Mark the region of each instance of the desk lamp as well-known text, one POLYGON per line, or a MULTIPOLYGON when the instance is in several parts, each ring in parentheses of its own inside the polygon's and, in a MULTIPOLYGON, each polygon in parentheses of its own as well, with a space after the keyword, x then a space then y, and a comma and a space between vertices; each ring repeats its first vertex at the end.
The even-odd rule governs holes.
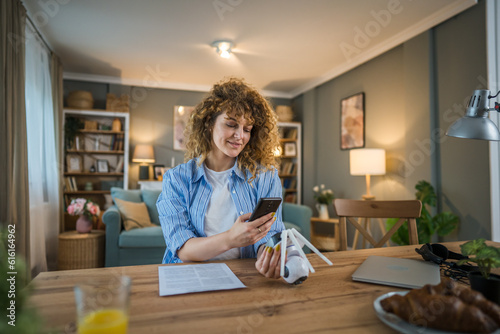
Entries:
POLYGON ((367 148, 357 149, 350 150, 350 175, 365 175, 366 179, 366 183, 367 193, 361 197, 365 200, 372 200, 376 197, 370 194, 370 179, 371 175, 384 175, 386 172, 385 153, 385 149, 367 148))
POLYGON ((139 167, 139 180, 149 180, 149 163, 154 163, 155 161, 154 154, 154 150, 152 145, 138 144, 135 148, 132 160, 132 162, 136 162, 141 164, 139 167))
POLYGON ((496 141, 500 141, 500 133, 497 127, 488 117, 488 111, 495 111, 499 112, 500 104, 495 102, 495 108, 489 108, 489 99, 497 97, 500 91, 492 97, 489 90, 475 90, 469 101, 465 116, 457 120, 451 125, 446 133, 447 136, 462 138, 496 141))

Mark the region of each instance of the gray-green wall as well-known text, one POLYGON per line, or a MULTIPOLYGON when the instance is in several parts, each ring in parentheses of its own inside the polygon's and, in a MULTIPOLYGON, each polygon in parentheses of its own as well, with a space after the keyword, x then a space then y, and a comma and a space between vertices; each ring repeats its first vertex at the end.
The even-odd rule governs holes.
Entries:
MULTIPOLYGON (((440 210, 451 210, 461 217, 460 228, 446 239, 465 240, 480 237, 491 238, 490 224, 489 159, 487 142, 451 138, 443 135, 446 129, 459 115, 455 112, 458 108, 462 116, 465 110, 464 102, 477 87, 486 88, 484 84, 486 76, 485 13, 484 1, 478 5, 368 62, 293 99, 292 104, 303 124, 303 150, 304 154, 303 203, 314 207, 312 187, 321 183, 334 190, 336 197, 358 199, 366 192, 365 177, 349 175, 349 151, 340 151, 340 100, 359 92, 365 92, 365 138, 366 148, 385 148, 387 155, 387 175, 371 177, 372 193, 379 199, 413 199, 415 192, 414 186, 420 180, 426 180, 432 183, 438 192, 440 210)), ((329 213, 335 214, 332 205, 329 213)))
MULTIPOLYGON (((378 199, 413 199, 415 191, 414 186, 420 180, 430 181, 438 192, 440 210, 451 210, 460 216, 461 222, 459 230, 447 239, 465 240, 480 237, 490 238, 490 197, 488 161, 488 146, 486 142, 451 138, 441 135, 465 109, 464 102, 476 88, 486 88, 485 4, 482 0, 477 5, 429 31, 418 36, 374 59, 291 100, 271 98, 273 105, 292 104, 297 120, 303 123, 303 203, 314 208, 312 187, 322 183, 334 190, 336 197, 359 199, 365 192, 365 177, 349 175, 349 151, 340 151, 340 99, 364 91, 366 98, 366 147, 385 147, 387 154, 387 175, 372 177, 372 191, 378 199), (438 133, 437 137, 432 138, 432 133, 438 133)), ((183 161, 183 152, 173 151, 173 109, 175 105, 196 105, 206 93, 163 89, 154 89, 65 80, 65 93, 77 89, 91 90, 96 98, 96 108, 104 108, 106 92, 131 94, 131 109, 130 156, 137 143, 152 143, 155 148, 157 164, 169 165, 173 156, 177 164, 183 161)), ((129 187, 137 187, 138 164, 130 163, 129 187)), ((331 206, 330 213, 335 214, 331 206)))

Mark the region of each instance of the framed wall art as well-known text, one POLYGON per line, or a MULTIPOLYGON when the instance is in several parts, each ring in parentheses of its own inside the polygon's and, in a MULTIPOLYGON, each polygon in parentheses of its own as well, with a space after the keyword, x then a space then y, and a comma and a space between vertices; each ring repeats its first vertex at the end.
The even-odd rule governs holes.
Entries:
POLYGON ((195 108, 192 106, 174 106, 174 118, 173 122, 174 132, 173 130, 174 136, 174 142, 173 146, 174 150, 178 150, 183 151, 186 149, 186 144, 184 136, 184 131, 187 125, 190 115, 195 108))
POLYGON ((347 150, 355 148, 361 148, 365 146, 365 94, 362 92, 341 100, 341 117, 340 121, 341 127, 341 150, 347 150))

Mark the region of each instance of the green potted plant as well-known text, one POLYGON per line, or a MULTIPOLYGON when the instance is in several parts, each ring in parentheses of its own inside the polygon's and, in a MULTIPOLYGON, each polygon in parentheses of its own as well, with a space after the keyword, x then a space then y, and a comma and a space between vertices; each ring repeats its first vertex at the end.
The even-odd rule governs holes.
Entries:
MULTIPOLYGON (((422 207, 421 216, 417 220, 417 227, 419 243, 430 243, 432 236, 436 234, 441 237, 449 234, 458 226, 459 220, 458 216, 449 211, 439 213, 433 216, 429 211, 429 207, 436 207, 437 197, 435 191, 431 184, 427 181, 421 180, 416 184, 415 188, 417 191, 415 194, 417 199, 422 202, 422 207)), ((409 245, 407 222, 401 226, 391 238, 391 241, 399 245, 409 245)), ((386 224, 388 230, 394 226, 398 220, 398 219, 392 218, 388 219, 386 224)))
POLYGON ((490 300, 500 304, 500 275, 498 275, 491 273, 491 268, 500 268, 500 249, 486 244, 485 239, 477 239, 465 243, 460 246, 462 254, 469 257, 458 262, 459 265, 468 262, 476 263, 479 268, 479 271, 474 271, 469 273, 469 278, 472 289, 481 292, 484 296, 490 300))
POLYGON ((73 148, 74 143, 76 135, 77 135, 78 131, 84 127, 84 122, 79 118, 71 116, 69 116, 65 118, 64 129, 65 144, 67 149, 69 149, 73 148))

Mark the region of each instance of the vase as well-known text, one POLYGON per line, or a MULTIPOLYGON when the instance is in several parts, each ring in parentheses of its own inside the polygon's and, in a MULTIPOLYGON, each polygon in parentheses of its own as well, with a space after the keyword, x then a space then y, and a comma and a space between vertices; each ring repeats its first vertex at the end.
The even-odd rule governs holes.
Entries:
POLYGON ((82 233, 90 233, 92 229, 93 225, 93 223, 92 219, 84 215, 80 215, 80 216, 76 222, 76 228, 77 232, 82 233))
POLYGON ((480 272, 470 272, 468 275, 471 286, 471 289, 480 292, 488 299, 500 305, 500 275, 490 274, 488 279, 483 277, 480 272))
POLYGON ((319 213, 319 218, 322 219, 326 220, 329 219, 328 205, 326 204, 316 204, 316 207, 319 213))

